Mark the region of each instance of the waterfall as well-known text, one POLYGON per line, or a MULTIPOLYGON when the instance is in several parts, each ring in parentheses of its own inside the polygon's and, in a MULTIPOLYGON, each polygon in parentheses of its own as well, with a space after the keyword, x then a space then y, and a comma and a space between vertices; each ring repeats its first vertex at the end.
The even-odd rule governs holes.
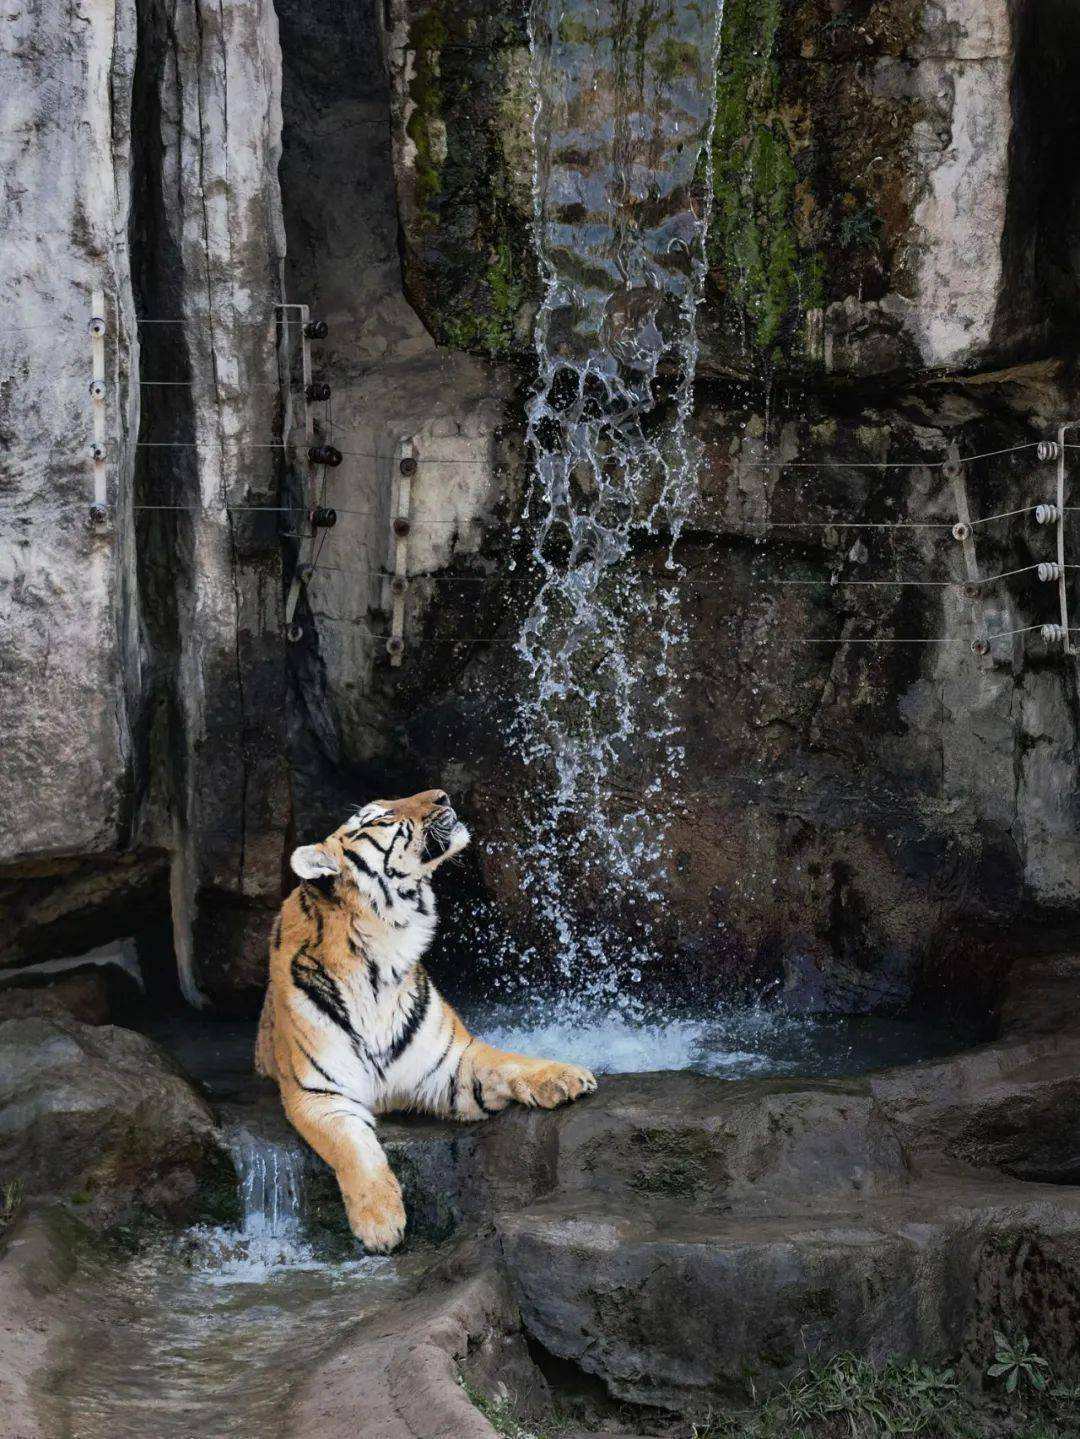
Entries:
POLYGON ((196 1267, 215 1282, 261 1282, 283 1268, 313 1267, 318 1259, 303 1229, 304 1179, 307 1156, 301 1142, 258 1136, 242 1124, 224 1130, 224 1139, 235 1170, 241 1210, 240 1223, 234 1227, 197 1227, 189 1232, 196 1267))
POLYGON ((301 1228, 305 1155, 300 1146, 256 1137, 242 1129, 229 1136, 229 1148, 237 1174, 242 1210, 241 1234, 246 1238, 297 1239, 301 1228))
POLYGON ((697 355, 696 314, 706 275, 706 229, 713 189, 710 151, 723 0, 532 0, 529 32, 534 81, 534 237, 545 290, 534 330, 538 378, 526 409, 533 478, 523 520, 541 585, 517 642, 531 678, 516 715, 515 737, 531 774, 529 832, 518 853, 526 895, 555 952, 565 993, 610 1001, 656 952, 655 914, 661 901, 666 830, 683 754, 674 712, 682 640, 676 544, 697 492, 699 448, 689 429, 697 355))

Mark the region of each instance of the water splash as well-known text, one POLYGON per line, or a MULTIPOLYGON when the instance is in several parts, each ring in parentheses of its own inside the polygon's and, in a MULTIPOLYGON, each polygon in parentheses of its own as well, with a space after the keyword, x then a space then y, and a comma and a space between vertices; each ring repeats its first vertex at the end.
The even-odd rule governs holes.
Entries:
POLYGON ((236 1172, 242 1219, 238 1227, 196 1227, 188 1233, 193 1249, 192 1262, 215 1282, 263 1282, 279 1269, 315 1267, 320 1261, 303 1234, 304 1175, 307 1157, 300 1143, 264 1138, 242 1127, 226 1132, 225 1139, 236 1172))
POLYGON ((514 1004, 475 1006, 465 1013, 487 1041, 519 1053, 552 1053, 603 1074, 685 1070, 731 1079, 771 1076, 848 1075, 955 1053, 974 1038, 944 1023, 849 1015, 811 1016, 786 1012, 768 1004, 715 1006, 709 1011, 672 1009, 659 1021, 633 1018, 604 1006, 578 1006, 574 1013, 540 1012, 530 999, 514 1004))
POLYGON ((527 432, 535 471, 524 519, 541 585, 517 644, 532 677, 518 708, 516 734, 535 796, 528 835, 518 853, 526 896, 558 959, 564 993, 626 999, 625 984, 656 951, 655 915, 661 902, 670 796, 677 789, 683 753, 675 717, 677 652, 684 639, 675 548, 696 493, 700 450, 689 430, 698 347, 695 318, 706 275, 706 226, 712 198, 711 136, 723 0, 589 0, 532 0, 529 31, 534 80, 534 236, 545 288, 535 330, 538 379, 527 408, 527 432))

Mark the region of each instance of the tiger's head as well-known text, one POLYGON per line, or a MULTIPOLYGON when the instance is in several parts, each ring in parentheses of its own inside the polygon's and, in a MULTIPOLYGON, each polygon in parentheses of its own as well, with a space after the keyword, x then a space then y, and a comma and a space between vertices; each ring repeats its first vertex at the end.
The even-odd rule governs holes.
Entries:
POLYGON ((396 909, 399 902, 414 903, 418 890, 441 864, 463 850, 470 841, 470 833, 457 817, 445 792, 431 789, 403 799, 371 801, 320 844, 297 847, 291 857, 291 868, 300 879, 314 883, 325 893, 344 900, 359 894, 378 910, 396 909))

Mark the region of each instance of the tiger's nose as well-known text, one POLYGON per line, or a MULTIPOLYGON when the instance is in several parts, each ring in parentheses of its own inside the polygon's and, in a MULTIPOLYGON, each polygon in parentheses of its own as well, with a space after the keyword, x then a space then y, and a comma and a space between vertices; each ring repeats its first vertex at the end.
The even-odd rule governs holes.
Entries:
POLYGON ((437 806, 449 806, 449 798, 445 791, 437 791, 432 797, 432 803, 437 806))

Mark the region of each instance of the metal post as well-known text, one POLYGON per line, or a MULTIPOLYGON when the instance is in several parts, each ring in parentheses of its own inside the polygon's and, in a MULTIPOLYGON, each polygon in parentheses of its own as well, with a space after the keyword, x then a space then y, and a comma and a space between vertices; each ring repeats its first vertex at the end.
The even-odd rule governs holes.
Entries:
POLYGON ((398 445, 398 478, 395 511, 391 526, 394 546, 394 569, 391 584, 392 603, 390 636, 386 646, 392 667, 401 666, 404 650, 405 597, 408 587, 408 537, 411 527, 411 498, 412 480, 417 470, 417 459, 413 442, 407 439, 398 445))
POLYGON ((94 497, 89 516, 92 525, 103 529, 107 520, 106 364, 105 346, 107 329, 104 291, 95 289, 92 294, 89 327, 92 351, 92 376, 90 387, 93 410, 93 426, 94 438, 89 448, 93 467, 94 497))
POLYGON ((1064 652, 1071 655, 1075 653, 1070 634, 1068 609, 1067 572, 1065 562, 1065 518, 1066 448, 1065 438, 1067 430, 1076 426, 1080 421, 1073 421, 1062 425, 1058 431, 1057 482, 1057 560, 1059 567, 1058 587, 1060 618, 1063 635, 1064 652))
MULTIPOLYGON (((309 308, 306 304, 282 302, 275 307, 282 312, 296 311, 300 329, 301 345, 304 462, 307 468, 304 482, 306 499, 305 513, 313 507, 317 500, 315 475, 317 468, 310 460, 307 452, 314 437, 313 422, 309 397, 311 381, 311 350, 308 332, 309 308)), ((310 578, 315 539, 312 526, 309 544, 308 564, 297 564, 286 600, 284 618, 287 638, 295 644, 302 636, 302 627, 293 622, 301 588, 310 578)), ((286 358, 285 362, 287 443, 292 443, 292 383, 291 355, 286 343, 286 358)), ((283 314, 282 323, 286 328, 286 339, 290 322, 287 315, 283 314)))

